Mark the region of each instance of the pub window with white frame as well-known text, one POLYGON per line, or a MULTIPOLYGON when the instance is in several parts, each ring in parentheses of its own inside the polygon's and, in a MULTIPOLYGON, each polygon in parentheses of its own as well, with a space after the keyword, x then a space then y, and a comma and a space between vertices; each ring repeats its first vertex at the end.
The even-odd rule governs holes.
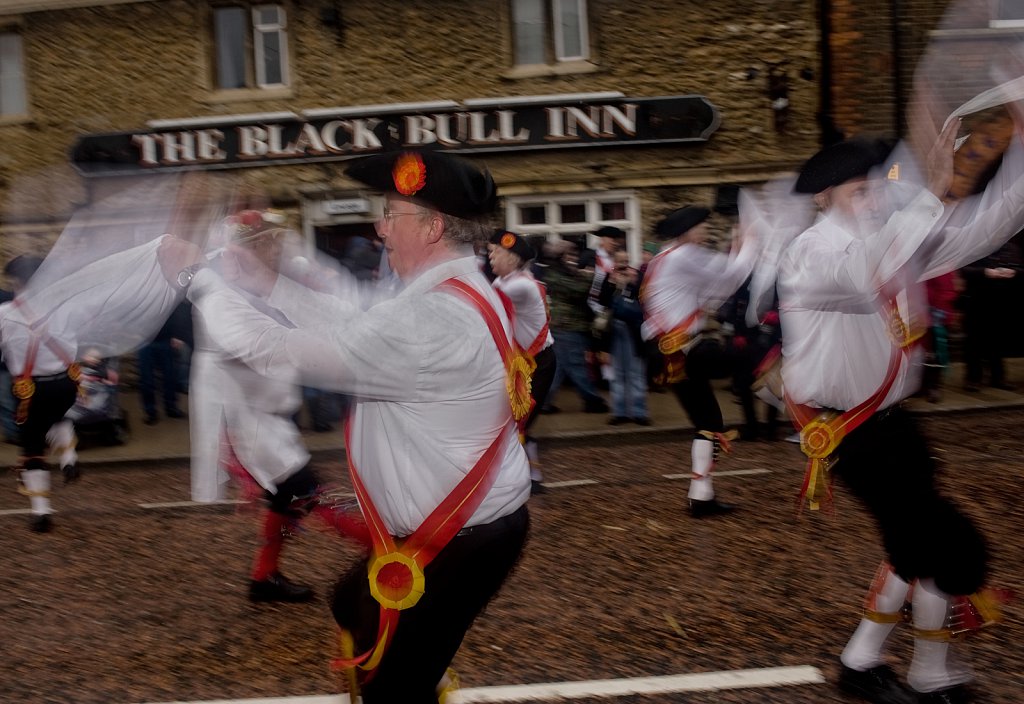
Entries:
POLYGON ((575 61, 587 61, 590 57, 586 0, 511 0, 514 59, 515 65, 539 65, 575 61))
POLYGON ((254 5, 223 5, 213 7, 213 14, 216 69, 215 74, 215 84, 218 89, 272 88, 286 86, 288 82, 288 51, 287 20, 284 6, 276 4, 258 4, 254 5))
POLYGON ((24 68, 23 44, 21 35, 16 32, 0 30, 0 116, 15 116, 28 114, 28 102, 24 68))
POLYGON ((627 232, 627 248, 631 261, 639 262, 642 239, 640 234, 639 209, 635 195, 629 191, 609 191, 599 193, 550 196, 513 196, 506 199, 506 228, 530 239, 535 246, 547 241, 570 240, 581 246, 593 249, 600 243, 592 233, 603 226, 612 225, 627 232))
POLYGON ((995 27, 1024 27, 1024 0, 991 0, 993 7, 992 18, 990 22, 990 26, 995 27))

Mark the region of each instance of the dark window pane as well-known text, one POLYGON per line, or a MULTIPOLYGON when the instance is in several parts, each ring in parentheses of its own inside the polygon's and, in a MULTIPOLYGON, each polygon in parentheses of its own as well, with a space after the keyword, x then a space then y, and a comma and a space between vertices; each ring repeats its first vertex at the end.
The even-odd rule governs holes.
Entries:
POLYGON ((601 216, 601 220, 622 220, 626 219, 626 207, 624 202, 609 202, 600 204, 601 216))
POLYGON ((224 7, 215 10, 215 33, 217 64, 217 84, 219 88, 229 89, 246 87, 246 63, 245 59, 246 45, 245 36, 248 26, 246 9, 236 7, 224 7))
POLYGON ((586 222, 586 209, 584 204, 580 203, 564 204, 560 205, 560 223, 571 223, 586 222))
POLYGON ((520 222, 525 225, 546 224, 546 207, 542 205, 528 205, 519 207, 520 222))

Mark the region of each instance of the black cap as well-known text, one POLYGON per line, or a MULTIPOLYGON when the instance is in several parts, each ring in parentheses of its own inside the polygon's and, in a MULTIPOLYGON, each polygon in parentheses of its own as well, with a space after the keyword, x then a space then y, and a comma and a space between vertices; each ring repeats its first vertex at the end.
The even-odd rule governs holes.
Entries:
POLYGON ((499 229, 494 232, 490 239, 490 242, 519 256, 522 261, 526 262, 536 258, 536 252, 526 239, 515 233, 503 229, 499 229))
POLYGON ((617 240, 625 240, 627 236, 625 231, 617 227, 605 225, 607 226, 603 226, 593 233, 596 237, 608 237, 617 240))
POLYGON ((886 159, 893 146, 882 140, 874 139, 854 138, 826 147, 810 158, 802 167, 794 188, 796 193, 816 194, 855 178, 867 175, 871 169, 880 164, 886 159))
POLYGON ((465 160, 439 152, 402 151, 379 154, 358 159, 345 170, 348 176, 373 188, 385 192, 392 192, 417 199, 446 214, 464 218, 473 218, 493 212, 496 206, 496 185, 488 172, 465 160))
POLYGON ((662 239, 671 239, 683 234, 697 225, 707 220, 711 213, 710 209, 700 206, 686 206, 672 212, 655 226, 655 234, 662 239))

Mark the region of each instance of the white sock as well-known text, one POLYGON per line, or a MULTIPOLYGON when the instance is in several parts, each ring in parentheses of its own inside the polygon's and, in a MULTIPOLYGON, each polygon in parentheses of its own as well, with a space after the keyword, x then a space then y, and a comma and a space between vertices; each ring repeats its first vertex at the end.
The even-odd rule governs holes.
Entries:
POLYGON ((532 439, 526 439, 524 446, 530 467, 530 475, 532 481, 542 481, 543 477, 540 468, 538 445, 536 441, 532 439))
MULTIPOLYGON (((855 670, 862 671, 884 664, 883 650, 887 639, 897 623, 878 623, 867 618, 863 618, 841 654, 841 660, 844 665, 855 670)), ((873 604, 868 606, 875 611, 886 614, 894 614, 903 607, 909 590, 909 584, 901 579, 890 569, 884 578, 883 582, 874 595, 873 604)))
POLYGON ((65 419, 53 425, 47 433, 48 444, 56 451, 60 452, 59 464, 62 468, 77 463, 76 438, 72 421, 65 419))
MULTIPOLYGON (((968 668, 951 656, 951 642, 915 638, 913 658, 908 673, 908 683, 918 692, 931 692, 971 681, 972 676, 968 668)), ((913 623, 915 628, 925 630, 937 630, 945 627, 952 598, 937 588, 932 578, 918 581, 913 597, 913 623)))
POLYGON ((52 514, 49 497, 50 485, 50 470, 31 469, 33 470, 23 470, 21 474, 22 480, 25 490, 29 493, 32 513, 36 515, 52 514))
POLYGON ((699 501, 708 501, 713 499, 715 494, 710 474, 714 463, 714 442, 707 439, 699 438, 692 441, 691 452, 691 470, 694 476, 691 480, 688 495, 689 499, 699 501), (698 474, 700 478, 696 478, 698 474))

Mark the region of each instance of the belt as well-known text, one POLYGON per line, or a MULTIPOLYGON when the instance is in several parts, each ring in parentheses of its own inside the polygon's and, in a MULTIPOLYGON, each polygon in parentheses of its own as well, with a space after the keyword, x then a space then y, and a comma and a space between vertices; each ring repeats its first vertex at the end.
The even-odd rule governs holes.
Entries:
POLYGON ((38 383, 42 382, 42 383, 60 380, 68 377, 67 369, 65 370, 54 374, 38 376, 34 375, 32 377, 33 380, 38 383))
POLYGON ((506 524, 514 523, 522 518, 520 517, 528 511, 525 504, 512 513, 494 520, 488 523, 465 527, 458 532, 455 537, 462 537, 491 530, 505 529, 506 524))

